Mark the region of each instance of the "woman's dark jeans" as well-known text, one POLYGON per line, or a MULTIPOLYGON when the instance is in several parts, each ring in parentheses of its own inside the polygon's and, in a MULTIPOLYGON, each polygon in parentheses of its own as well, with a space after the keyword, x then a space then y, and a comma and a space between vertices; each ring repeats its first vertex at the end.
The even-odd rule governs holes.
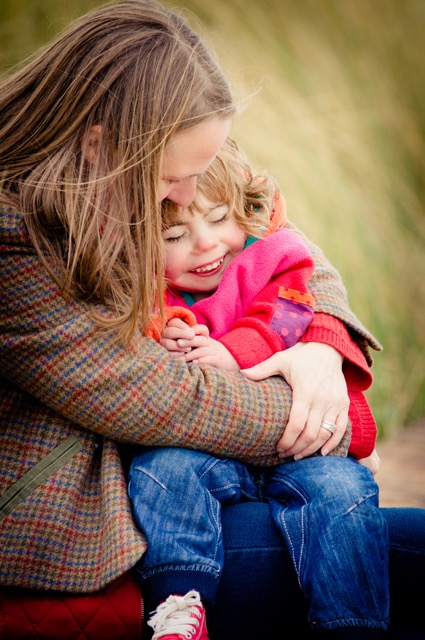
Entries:
MULTIPOLYGON (((296 575, 290 557, 265 503, 248 502, 223 507, 222 516, 225 551, 225 565, 217 596, 217 604, 214 610, 209 612, 207 620, 210 640, 261 640, 267 637, 281 638, 310 637, 314 640, 314 635, 307 623, 307 607, 297 583, 296 575)), ((391 623, 388 638, 392 640, 425 640, 425 509, 403 508, 382 508, 389 527, 390 548, 391 623)))

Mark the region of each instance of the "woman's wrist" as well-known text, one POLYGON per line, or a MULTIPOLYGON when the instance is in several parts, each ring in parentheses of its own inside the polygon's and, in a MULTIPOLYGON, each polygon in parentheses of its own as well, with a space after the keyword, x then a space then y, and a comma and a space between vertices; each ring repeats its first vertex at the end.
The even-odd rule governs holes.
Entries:
POLYGON ((303 351, 304 353, 309 352, 313 355, 318 357, 323 358, 323 362, 330 366, 341 368, 344 360, 343 354, 333 346, 322 342, 299 342, 290 349, 295 351, 296 350, 303 351))

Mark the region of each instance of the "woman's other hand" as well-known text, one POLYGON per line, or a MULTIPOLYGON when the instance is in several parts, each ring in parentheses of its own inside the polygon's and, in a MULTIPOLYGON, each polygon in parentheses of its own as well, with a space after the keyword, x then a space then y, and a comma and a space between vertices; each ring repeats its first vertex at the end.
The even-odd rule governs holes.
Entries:
POLYGON ((277 353, 258 365, 241 371, 246 378, 257 381, 276 375, 283 376, 292 389, 293 401, 289 419, 284 434, 277 444, 277 451, 281 457, 294 456, 297 460, 319 451, 325 456, 338 445, 344 435, 348 422, 349 400, 346 383, 342 370, 343 356, 331 346, 319 343, 298 343, 289 349, 277 353), (334 433, 321 426, 323 421, 336 425, 334 433))
POLYGON ((375 448, 371 455, 365 458, 359 460, 359 464, 360 463, 370 469, 370 470, 374 476, 378 473, 380 466, 380 461, 381 463, 380 456, 375 448))

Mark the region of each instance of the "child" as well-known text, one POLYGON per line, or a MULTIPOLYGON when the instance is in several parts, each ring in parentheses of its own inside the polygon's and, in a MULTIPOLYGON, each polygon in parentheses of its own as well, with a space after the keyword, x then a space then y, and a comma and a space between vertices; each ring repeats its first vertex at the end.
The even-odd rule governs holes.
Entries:
MULTIPOLYGON (((269 470, 187 449, 151 448, 137 454, 131 463, 129 489, 136 517, 148 538, 148 549, 139 570, 150 604, 158 608, 149 622, 155 632, 152 638, 207 638, 205 608, 212 607, 223 563, 220 517, 221 504, 243 500, 268 500, 275 521, 290 548, 299 583, 310 603, 309 621, 320 637, 345 638, 354 637, 381 638, 386 627, 388 614, 387 536, 378 508, 378 488, 370 472, 347 455, 349 431, 335 448, 336 421, 324 420, 321 427, 332 434, 321 453, 332 451, 331 457, 302 455, 304 462, 290 460, 269 470), (341 628, 326 630, 326 620, 341 620, 341 628)), ((297 343, 313 321, 322 322, 313 315, 314 300, 307 290, 313 267, 312 257, 297 235, 283 228, 285 220, 283 203, 269 177, 254 175, 236 145, 228 140, 208 170, 198 179, 198 192, 192 205, 184 210, 167 201, 163 205, 165 260, 167 281, 165 327, 161 332, 161 319, 155 318, 148 332, 173 354, 193 364, 208 364, 233 371, 252 365, 297 343), (188 332, 186 322, 192 326, 192 338, 188 332)), ((376 438, 375 423, 361 391, 351 390, 353 431, 368 429, 371 442, 376 438), (363 424, 355 424, 360 415, 363 424)))
MULTIPOLYGON (((268 175, 253 176, 248 161, 233 141, 227 140, 218 157, 198 181, 197 195, 190 209, 180 209, 167 199, 163 204, 163 234, 168 285, 165 301, 165 317, 167 324, 163 330, 160 315, 153 318, 146 333, 161 343, 172 355, 184 357, 187 362, 212 365, 229 370, 245 369, 265 360, 277 351, 288 349, 301 339, 311 323, 325 331, 327 316, 321 312, 313 315, 314 301, 307 288, 313 265, 311 255, 296 233, 284 229, 286 219, 285 202, 268 175), (201 273, 176 273, 181 266, 182 244, 187 241, 190 226, 200 231, 199 219, 204 224, 208 242, 213 243, 214 229, 228 229, 233 253, 228 252, 225 261, 215 269, 203 266, 201 273), (240 256, 228 270, 230 262, 236 255, 240 256)), ((375 454, 376 426, 368 404, 361 390, 367 389, 371 381, 369 370, 363 358, 349 353, 350 364, 345 369, 350 400, 349 416, 353 425, 349 453, 364 462, 375 454)), ((201 254, 195 250, 196 265, 204 261, 201 254)), ((328 441, 324 453, 328 453, 333 448, 328 441)))

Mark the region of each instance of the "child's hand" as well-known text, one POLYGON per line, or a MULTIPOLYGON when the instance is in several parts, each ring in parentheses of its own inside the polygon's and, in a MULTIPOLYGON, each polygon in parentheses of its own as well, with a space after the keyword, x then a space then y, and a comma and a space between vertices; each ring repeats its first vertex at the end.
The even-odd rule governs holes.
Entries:
POLYGON ((190 327, 179 318, 174 318, 167 323, 161 337, 160 344, 168 350, 171 356, 176 357, 184 357, 186 362, 196 364, 207 364, 230 371, 239 371, 240 368, 237 362, 223 344, 209 337, 209 331, 207 326, 200 324, 190 327))
MULTIPOLYGON (((185 353, 190 351, 192 347, 183 347, 179 345, 178 340, 183 339, 192 340, 196 334, 193 328, 191 328, 182 320, 178 318, 174 318, 169 320, 162 333, 159 343, 168 350, 171 356, 176 357, 183 357, 185 353)), ((208 331, 207 327, 204 328, 209 332, 208 331)), ((202 325, 196 325, 197 327, 202 325)))
POLYGON ((179 339, 178 344, 185 348, 190 347, 190 351, 185 354, 185 362, 196 364, 206 364, 229 371, 239 371, 240 368, 237 362, 225 346, 221 343, 209 337, 208 328, 203 325, 196 325, 192 328, 196 334, 194 338, 190 340, 184 339, 179 339))
POLYGON ((378 454, 376 449, 374 449, 372 453, 369 457, 365 458, 359 460, 359 463, 365 466, 370 469, 373 475, 376 475, 379 470, 380 464, 380 457, 378 454))

